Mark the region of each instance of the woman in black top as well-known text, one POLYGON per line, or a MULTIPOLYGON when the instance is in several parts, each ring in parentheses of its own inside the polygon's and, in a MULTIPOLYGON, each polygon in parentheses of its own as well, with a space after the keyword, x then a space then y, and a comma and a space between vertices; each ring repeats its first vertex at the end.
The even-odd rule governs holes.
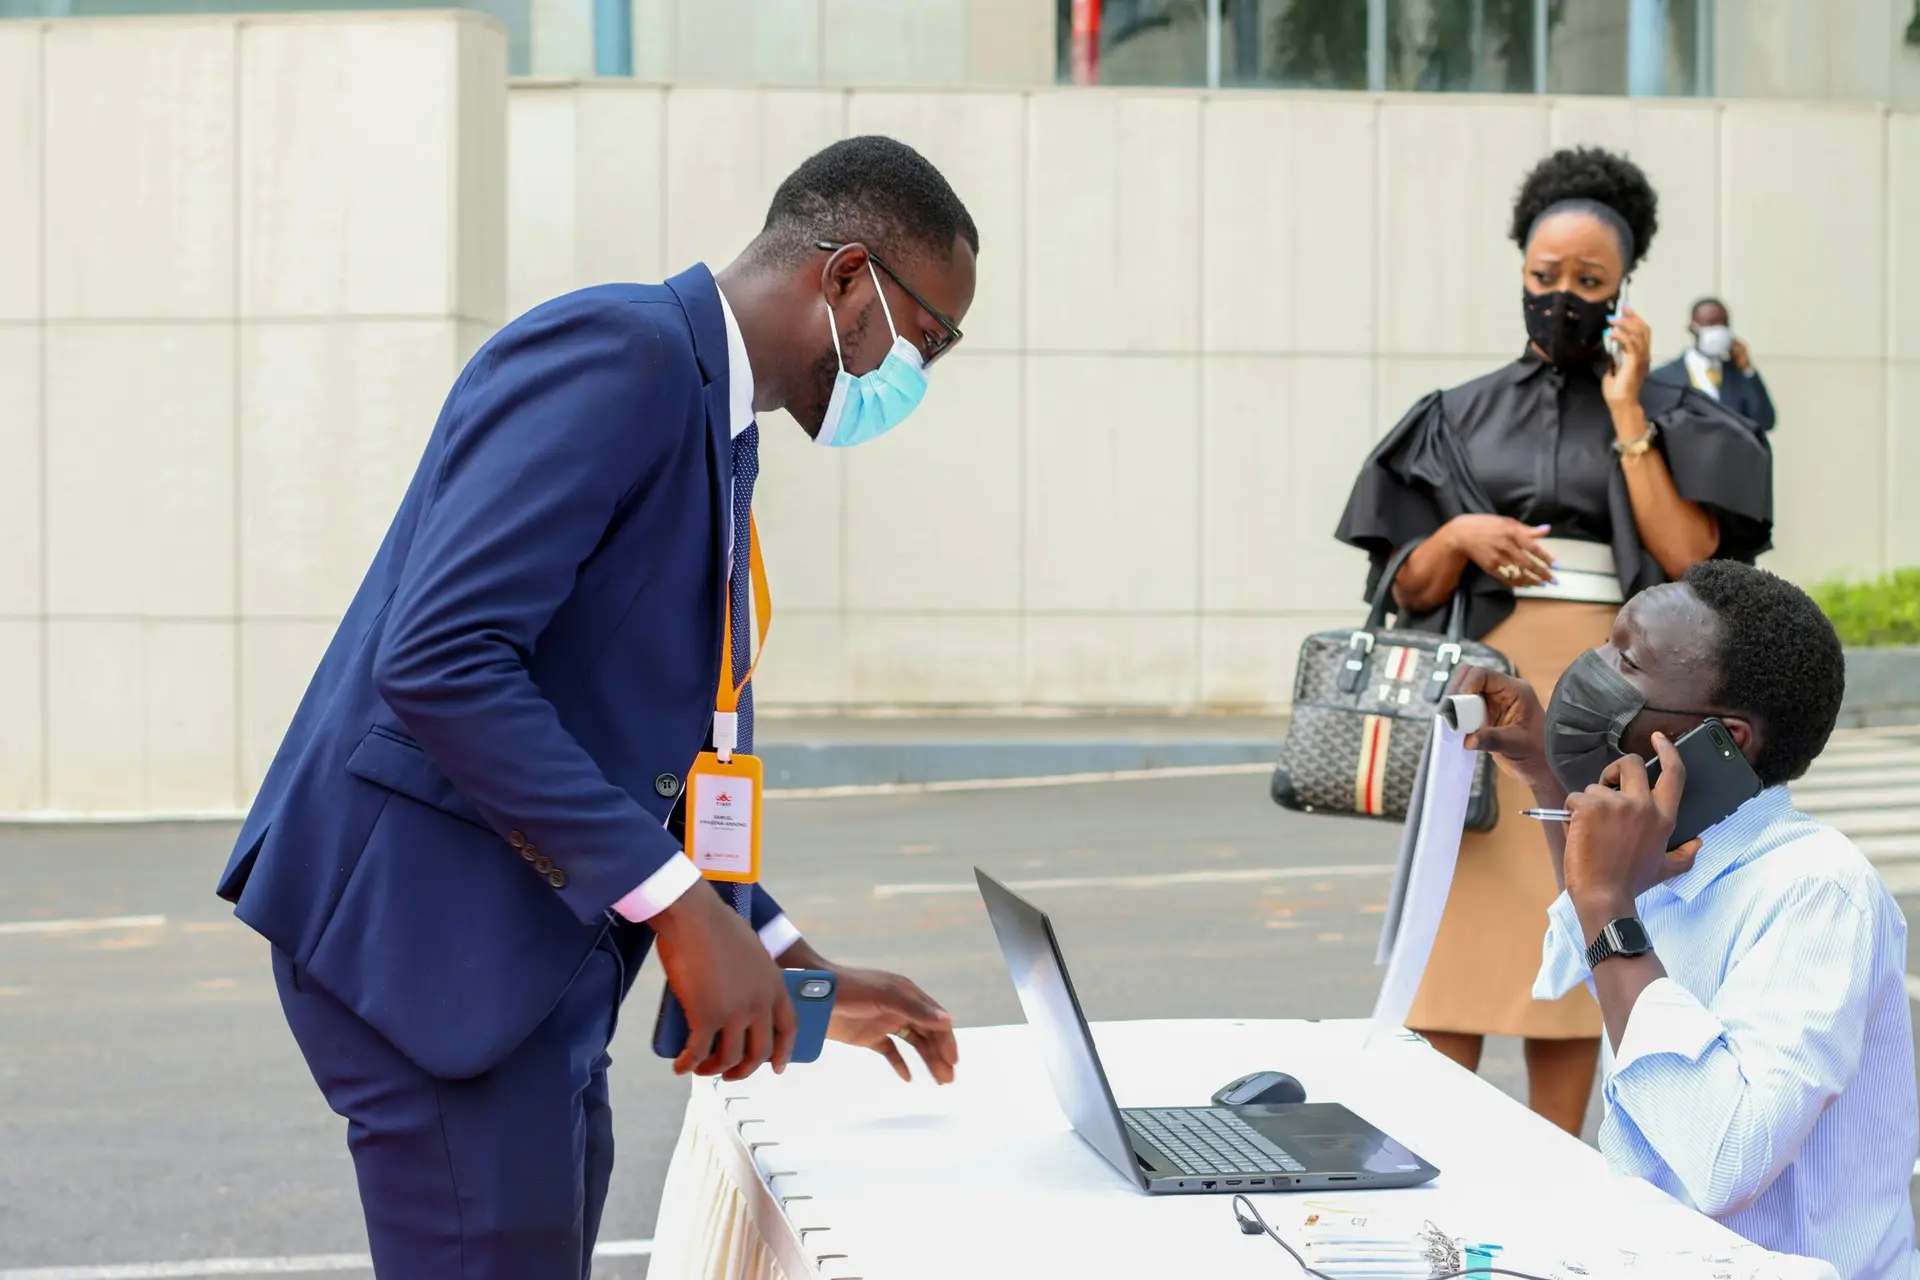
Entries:
MULTIPOLYGON (((1600 149, 1556 151, 1527 176, 1514 206, 1512 236, 1523 251, 1523 312, 1529 344, 1519 359, 1465 385, 1422 398, 1362 466, 1336 536, 1370 553, 1369 596, 1393 550, 1420 539, 1392 586, 1403 624, 1440 630, 1455 590, 1467 592, 1468 633, 1506 654, 1544 695, 1578 654, 1607 641, 1620 602, 1711 557, 1750 560, 1768 547, 1771 530, 1771 460, 1767 445, 1744 421, 1693 390, 1647 381, 1652 338, 1646 321, 1621 301, 1624 282, 1645 255, 1657 226, 1655 194, 1637 165, 1600 149)), ((1468 1069, 1477 1069, 1485 1034, 1524 1036, 1532 1107, 1571 1132, 1580 1131, 1592 1085, 1602 1024, 1597 1007, 1583 989, 1551 1003, 1532 1000, 1547 909, 1557 892, 1541 833, 1516 813, 1534 801, 1524 786, 1502 773, 1497 828, 1464 837, 1451 896, 1409 1024, 1468 1069)))

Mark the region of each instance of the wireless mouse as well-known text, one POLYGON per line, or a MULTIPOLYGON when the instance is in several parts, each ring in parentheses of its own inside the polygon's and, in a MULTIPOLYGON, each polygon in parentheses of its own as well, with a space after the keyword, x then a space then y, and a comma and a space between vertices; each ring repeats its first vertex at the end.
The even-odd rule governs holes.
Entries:
POLYGON ((1299 1081, 1292 1076, 1283 1072, 1267 1070, 1247 1074, 1224 1086, 1214 1094, 1212 1100, 1215 1105, 1226 1106, 1289 1104, 1306 1102, 1306 1091, 1299 1081))

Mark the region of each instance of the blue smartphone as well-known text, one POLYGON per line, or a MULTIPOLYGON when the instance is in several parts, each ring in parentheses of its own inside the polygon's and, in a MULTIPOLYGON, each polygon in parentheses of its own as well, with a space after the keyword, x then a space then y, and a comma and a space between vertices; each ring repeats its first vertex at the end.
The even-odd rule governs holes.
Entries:
MULTIPOLYGON (((789 969, 784 971, 787 989, 795 1011, 798 1025, 792 1061, 798 1063, 814 1062, 822 1052, 837 991, 837 980, 827 971, 789 969)), ((686 1015, 673 990, 669 986, 663 993, 653 1041, 654 1052, 661 1057, 674 1060, 685 1050, 689 1032, 686 1015)))

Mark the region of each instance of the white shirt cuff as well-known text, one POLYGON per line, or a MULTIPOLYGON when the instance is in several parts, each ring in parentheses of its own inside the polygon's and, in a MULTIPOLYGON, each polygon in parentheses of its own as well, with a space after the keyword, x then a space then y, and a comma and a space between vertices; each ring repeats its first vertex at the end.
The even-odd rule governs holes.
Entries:
POLYGON ((631 892, 614 904, 614 910, 625 919, 637 923, 643 922, 665 910, 703 878, 684 852, 673 857, 631 892))
POLYGON ((1613 1073, 1616 1077, 1641 1058, 1659 1054, 1672 1054, 1692 1063, 1724 1035, 1724 1027, 1714 1015, 1680 984, 1667 976, 1647 985, 1635 1002, 1614 1057, 1613 1073))
POLYGON ((1583 932, 1569 896, 1563 891, 1548 909, 1541 967, 1531 993, 1536 1000, 1556 1000, 1588 980, 1590 973, 1586 964, 1583 932))
POLYGON ((777 959, 802 938, 802 932, 782 913, 759 929, 758 936, 770 956, 777 959))

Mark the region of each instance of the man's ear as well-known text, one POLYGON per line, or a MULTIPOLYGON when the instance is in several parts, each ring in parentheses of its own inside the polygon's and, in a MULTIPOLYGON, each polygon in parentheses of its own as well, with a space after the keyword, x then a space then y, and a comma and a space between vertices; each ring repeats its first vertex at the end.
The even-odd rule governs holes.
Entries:
POLYGON ((836 303, 853 289, 856 283, 867 278, 869 253, 862 244, 850 244, 828 257, 823 267, 823 285, 829 299, 836 303))
POLYGON ((1744 717, 1722 717, 1723 722, 1734 741, 1750 764, 1756 763, 1762 746, 1761 733, 1754 722, 1744 717))

